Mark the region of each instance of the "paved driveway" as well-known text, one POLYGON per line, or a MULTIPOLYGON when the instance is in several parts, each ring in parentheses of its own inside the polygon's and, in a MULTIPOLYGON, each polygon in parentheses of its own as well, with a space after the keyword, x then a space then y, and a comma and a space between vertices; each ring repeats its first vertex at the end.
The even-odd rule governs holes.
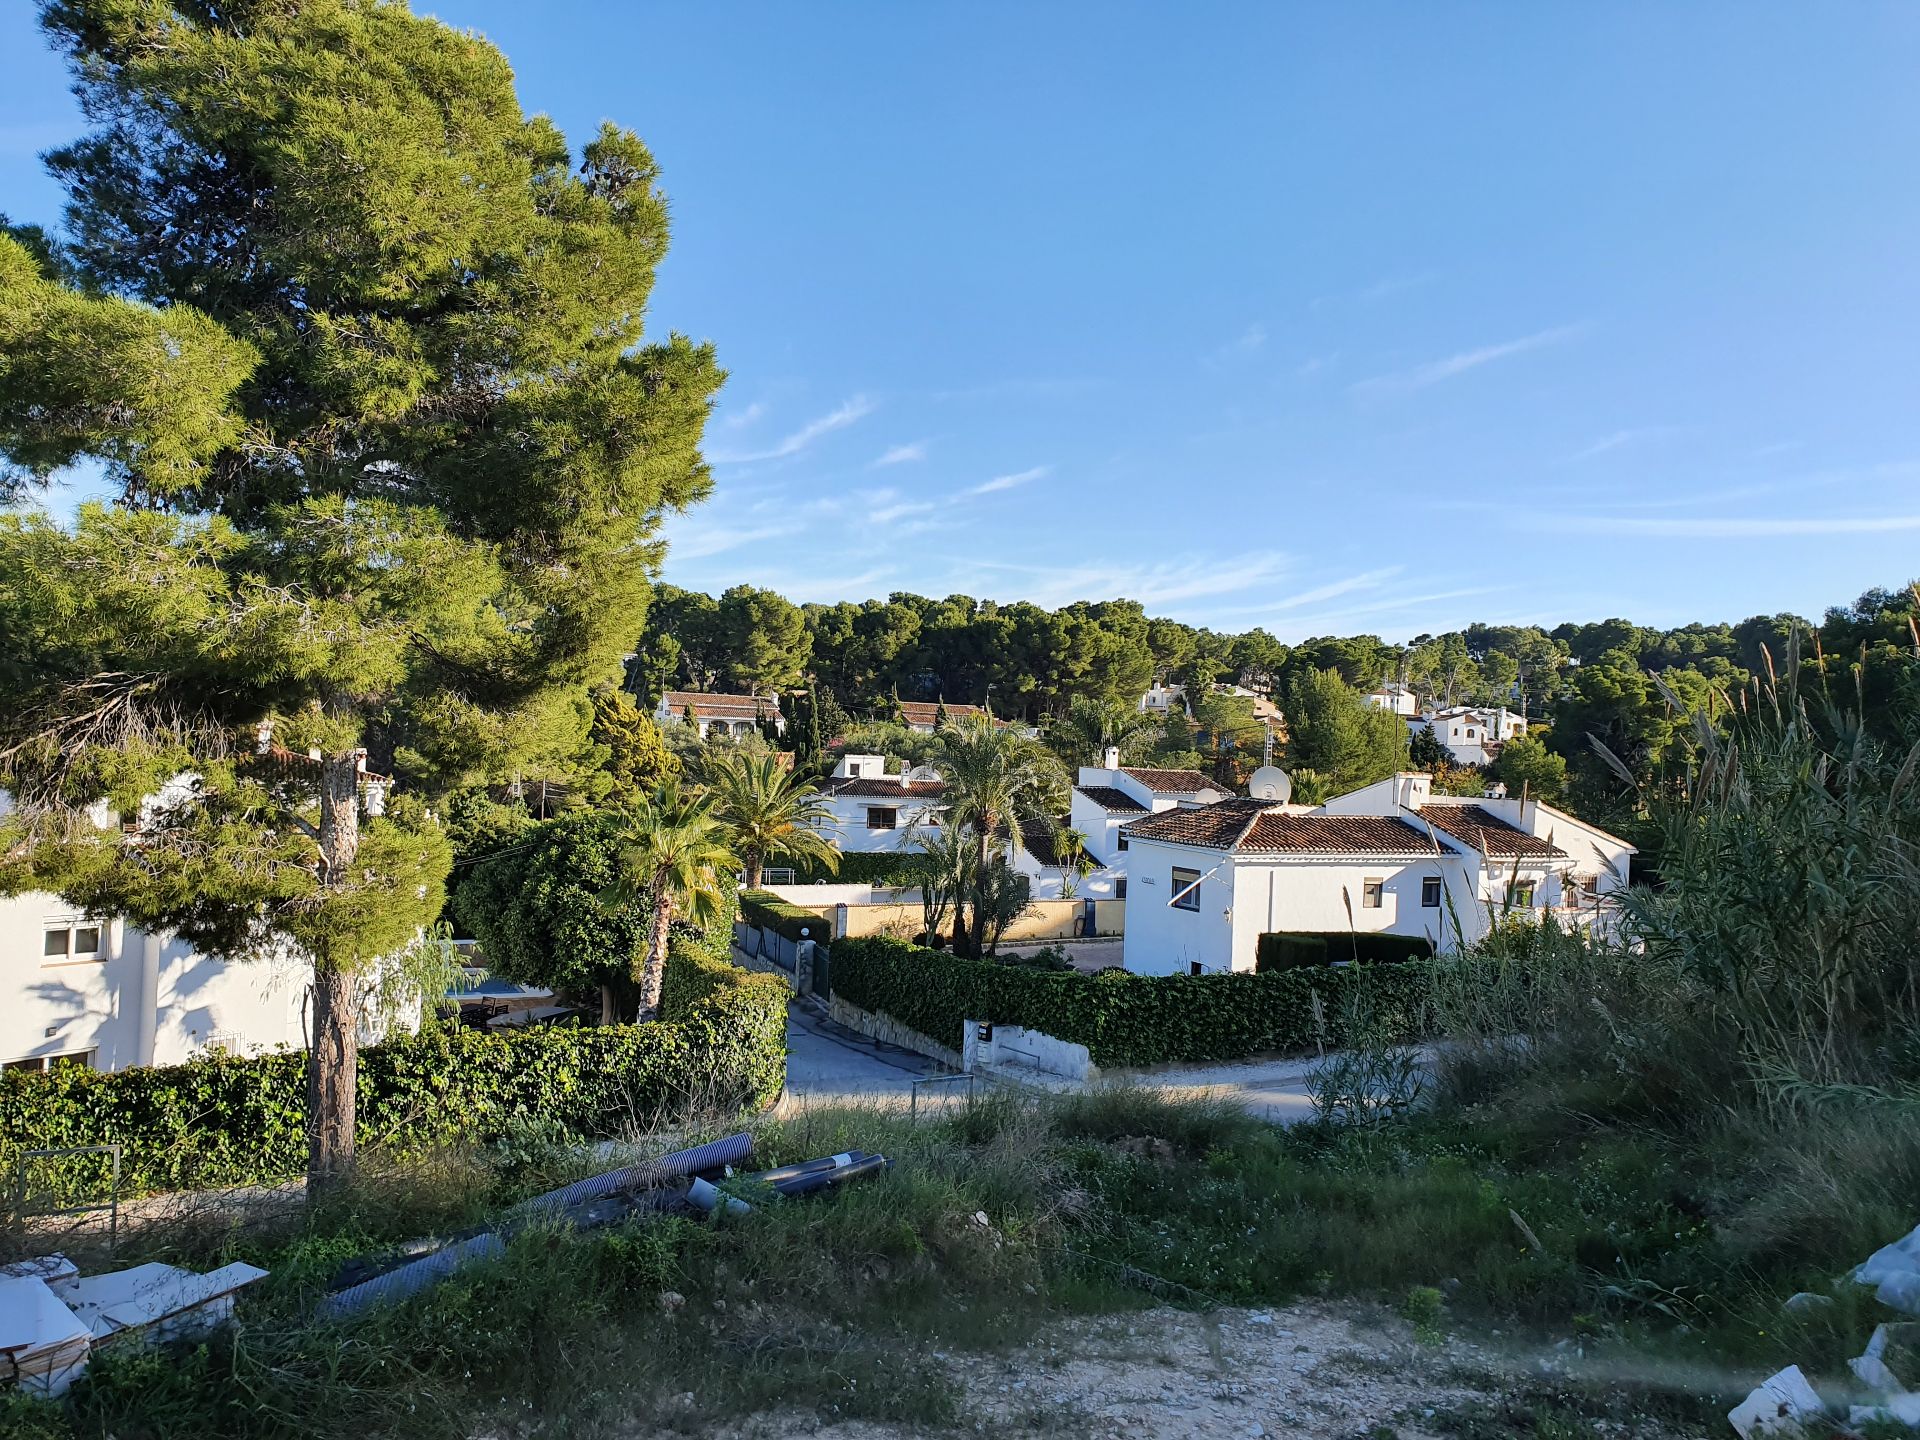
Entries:
POLYGON ((818 1104, 854 1097, 894 1096, 904 1101, 915 1078, 948 1073, 936 1062, 906 1050, 869 1039, 835 1023, 811 1007, 797 1001, 789 1006, 787 1093, 790 1101, 818 1104))

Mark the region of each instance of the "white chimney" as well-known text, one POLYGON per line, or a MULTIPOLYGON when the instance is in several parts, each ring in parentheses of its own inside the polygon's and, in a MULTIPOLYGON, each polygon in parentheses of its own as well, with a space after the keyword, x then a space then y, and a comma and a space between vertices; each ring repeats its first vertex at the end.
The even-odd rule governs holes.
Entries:
POLYGON ((1117 770, 1119 766, 1120 752, 1116 746, 1107 746, 1103 752, 1103 767, 1109 770, 1117 770))

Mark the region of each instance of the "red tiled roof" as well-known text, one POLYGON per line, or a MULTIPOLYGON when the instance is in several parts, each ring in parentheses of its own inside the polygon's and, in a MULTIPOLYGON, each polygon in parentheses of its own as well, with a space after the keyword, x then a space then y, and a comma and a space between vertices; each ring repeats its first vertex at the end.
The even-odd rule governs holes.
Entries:
POLYGON ((1519 829, 1482 807, 1474 804, 1449 804, 1444 801, 1428 800, 1419 813, 1439 830, 1490 856, 1509 858, 1564 858, 1566 853, 1549 841, 1519 829))
MULTIPOLYGON (((940 702, 925 702, 901 701, 900 710, 907 724, 931 726, 937 723, 941 706, 940 702)), ((948 718, 953 721, 986 716, 988 712, 981 706, 948 702, 945 706, 948 718)), ((994 716, 993 725, 1004 728, 1011 722, 994 716)))
POLYGON ((1228 795, 1232 793, 1231 788, 1196 771, 1188 769, 1166 769, 1123 767, 1123 772, 1156 793, 1180 795, 1189 795, 1208 790, 1228 795))
POLYGON ((1265 853, 1388 854, 1433 854, 1437 846, 1425 832, 1397 817, 1290 814, 1265 801, 1239 798, 1193 809, 1165 811, 1123 827, 1129 838, 1160 840, 1212 849, 1265 853))
POLYGON ((912 781, 903 785, 898 778, 876 777, 838 777, 822 782, 828 794, 876 798, 915 799, 936 799, 944 795, 946 787, 945 781, 912 781))
POLYGON ((1125 792, 1115 787, 1095 785, 1083 785, 1074 787, 1080 793, 1108 812, 1124 812, 1142 814, 1147 812, 1147 807, 1125 792))
MULTIPOLYGON (((284 769, 301 769, 318 768, 322 762, 314 757, 290 749, 277 743, 272 743, 267 750, 258 753, 253 757, 256 762, 269 762, 284 769)), ((392 777, 366 769, 363 761, 358 773, 360 782, 381 785, 392 785, 392 777)))
POLYGON ((677 717, 691 705, 697 717, 713 719, 737 719, 754 720, 764 713, 769 719, 781 714, 778 696, 761 697, 703 692, 687 692, 669 691, 663 697, 663 704, 677 717))

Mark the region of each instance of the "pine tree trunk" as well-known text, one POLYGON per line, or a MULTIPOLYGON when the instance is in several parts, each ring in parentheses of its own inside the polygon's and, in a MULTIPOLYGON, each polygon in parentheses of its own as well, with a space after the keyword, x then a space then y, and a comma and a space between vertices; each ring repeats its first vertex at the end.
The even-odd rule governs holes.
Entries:
MULTIPOLYGON (((340 969, 331 957, 316 956, 309 1058, 307 1123, 309 1196, 345 1181, 354 1166, 358 1032, 356 976, 340 969)), ((318 833, 322 884, 331 889, 344 884, 358 851, 358 759, 352 752, 324 760, 318 833)))
POLYGON ((636 977, 640 991, 637 1020, 642 1023, 657 1019, 663 985, 673 907, 671 896, 656 891, 654 896, 653 919, 640 972, 636 977))

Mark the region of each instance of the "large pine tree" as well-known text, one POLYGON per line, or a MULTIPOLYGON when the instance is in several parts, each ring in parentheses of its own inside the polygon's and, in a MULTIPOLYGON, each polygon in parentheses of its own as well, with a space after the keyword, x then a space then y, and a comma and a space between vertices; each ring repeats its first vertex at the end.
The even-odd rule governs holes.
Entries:
POLYGON ((5 823, 6 882, 41 885, 232 957, 291 945, 313 961, 310 1175, 326 1182, 352 1164, 358 980, 436 915, 450 861, 436 823, 413 795, 496 776, 580 737, 582 686, 615 679, 658 559, 657 516, 700 500, 711 483, 697 446, 721 375, 710 350, 681 338, 644 342, 641 321, 668 227, 653 160, 637 136, 608 125, 577 154, 548 120, 522 114, 507 61, 488 43, 381 0, 53 0, 41 12, 46 32, 70 60, 93 133, 49 157, 69 196, 63 244, 24 230, 0 235, 0 452, 14 486, 43 481, 74 461, 97 461, 121 494, 64 529, 30 514, 0 521, 0 754, 19 807, 5 823), (408 782, 386 816, 365 805, 361 750, 408 782), (136 828, 127 836, 87 824, 87 806, 104 795, 136 828), (263 721, 281 753, 256 756, 263 721))

